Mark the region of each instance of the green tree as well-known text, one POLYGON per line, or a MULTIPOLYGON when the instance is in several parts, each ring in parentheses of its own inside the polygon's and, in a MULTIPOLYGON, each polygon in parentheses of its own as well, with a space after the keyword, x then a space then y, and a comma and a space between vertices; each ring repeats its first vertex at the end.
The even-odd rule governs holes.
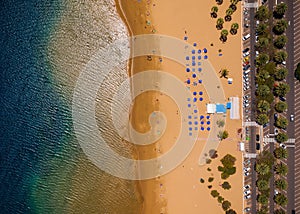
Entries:
POLYGON ((286 176, 287 172, 288 174, 288 169, 287 165, 281 162, 281 163, 276 164, 274 168, 275 172, 280 175, 285 176, 286 176))
POLYGON ((236 34, 238 29, 239 29, 239 27, 238 23, 233 23, 231 26, 230 32, 233 36, 234 35, 236 34))
POLYGON ((281 179, 277 179, 275 182, 276 189, 277 188, 281 190, 286 190, 287 189, 287 185, 288 185, 286 181, 287 180, 281 179))
POLYGON ((217 21, 216 27, 219 31, 220 30, 223 28, 224 20, 223 18, 218 18, 217 21))
POLYGON ((229 182, 225 181, 222 185, 222 188, 226 190, 229 190, 231 188, 231 184, 230 186, 229 182))
POLYGON ((288 124, 288 120, 284 117, 281 117, 281 116, 277 118, 275 122, 275 126, 279 128, 285 129, 286 128, 288 124))
POLYGON ((260 100, 257 105, 258 110, 262 113, 267 113, 270 109, 270 105, 267 101, 263 100, 260 100))
POLYGON ((256 45, 257 48, 262 49, 260 50, 267 49, 269 46, 269 39, 265 37, 260 37, 257 42, 256 45))
POLYGON ((209 177, 208 180, 208 182, 211 182, 215 179, 213 177, 209 177))
POLYGON ((280 20, 278 20, 274 26, 273 28, 273 32, 277 35, 279 35, 283 34, 286 30, 288 26, 288 22, 286 20, 282 19, 280 20))
POLYGON ((220 131, 218 135, 218 137, 221 139, 219 140, 223 140, 227 138, 228 138, 228 133, 225 129, 225 131, 220 131))
POLYGON ((226 20, 224 21, 228 21, 227 22, 232 20, 232 17, 231 17, 234 11, 230 6, 226 11, 226 15, 224 19, 226 20))
POLYGON ((270 88, 266 85, 259 85, 256 91, 257 95, 262 97, 267 96, 270 92, 270 88))
POLYGON ((269 182, 268 181, 263 179, 259 179, 258 181, 257 179, 257 186, 259 190, 259 191, 263 191, 269 189, 269 182))
POLYGON ((286 196, 284 194, 280 193, 278 194, 274 197, 274 199, 275 203, 281 206, 285 206, 287 204, 288 200, 286 196))
POLYGON ((279 64, 280 64, 285 61, 286 61, 286 60, 288 56, 288 55, 286 51, 277 51, 274 56, 274 61, 279 64))
POLYGON ((274 94, 275 96, 284 97, 290 90, 290 88, 288 84, 283 82, 279 83, 275 88, 274 86, 274 94))
POLYGON ((255 14, 255 18, 260 21, 264 21, 268 19, 269 17, 269 11, 267 7, 265 6, 260 6, 256 12, 255 14))
POLYGON ((264 23, 259 23, 256 29, 256 33, 260 36, 266 36, 268 33, 268 25, 264 23))
POLYGON ((221 196, 217 196, 219 197, 217 199, 219 203, 222 203, 224 200, 225 199, 221 196))
POLYGON ((221 32, 220 40, 223 42, 226 42, 227 41, 228 31, 229 30, 223 29, 221 32))
POLYGON ((224 202, 223 200, 222 207, 224 211, 228 210, 231 206, 231 203, 227 200, 225 200, 224 202))
POLYGON ((269 117, 265 114, 259 114, 256 119, 257 123, 261 125, 264 125, 268 123, 269 121, 269 117))
POLYGON ((268 196, 264 194, 259 194, 257 200, 258 202, 264 205, 268 204, 269 200, 268 196))
POLYGON ((279 101, 279 102, 275 104, 275 110, 280 113, 284 112, 287 108, 287 103, 285 102, 279 101))
POLYGON ((256 58, 256 65, 259 67, 265 65, 267 62, 268 64, 269 59, 269 55, 265 53, 260 53, 256 58))
POLYGON ((235 157, 229 154, 226 155, 220 160, 224 167, 229 168, 233 167, 235 163, 236 159, 235 157))
POLYGON ((288 136, 284 133, 281 132, 277 134, 275 138, 278 143, 282 143, 288 140, 288 136))
POLYGON ((216 122, 219 128, 222 127, 224 127, 225 123, 225 121, 223 120, 219 120, 216 122))
POLYGON ((263 84, 267 81, 266 80, 270 78, 270 75, 268 71, 263 69, 261 70, 259 70, 256 76, 256 81, 257 79, 258 84, 263 84))
POLYGON ((286 212, 281 208, 277 209, 274 211, 274 214, 286 214, 286 212))
POLYGON ((261 175, 265 175, 269 173, 270 172, 270 168, 267 164, 263 163, 260 163, 256 164, 256 172, 261 175))
POLYGON ((284 2, 277 4, 274 11, 273 10, 273 14, 274 18, 279 19, 283 18, 284 15, 288 8, 286 4, 287 3, 282 3, 284 2))
POLYGON ((297 67, 295 70, 294 75, 297 80, 300 81, 300 62, 299 64, 298 62, 297 67))
POLYGON ((212 190, 211 193, 211 195, 215 198, 219 196, 219 194, 217 190, 212 190))
POLYGON ((213 6, 211 9, 211 17, 213 18, 217 18, 218 7, 217 6, 213 6))
POLYGON ((230 3, 232 4, 236 4, 240 1, 238 0, 230 0, 230 3))
POLYGON ((288 70, 285 68, 277 68, 279 69, 275 69, 275 71, 274 76, 276 80, 280 81, 285 79, 288 73, 288 70))
POLYGON ((285 35, 281 35, 277 37, 274 41, 274 46, 278 49, 282 49, 286 44, 288 40, 286 36, 285 35))

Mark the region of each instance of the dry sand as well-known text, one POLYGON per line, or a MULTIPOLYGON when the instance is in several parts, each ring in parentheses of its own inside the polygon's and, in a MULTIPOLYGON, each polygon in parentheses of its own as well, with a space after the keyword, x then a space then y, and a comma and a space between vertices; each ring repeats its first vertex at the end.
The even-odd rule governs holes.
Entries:
MULTIPOLYGON (((230 120, 227 112, 226 129, 229 133, 229 138, 221 143, 218 150, 219 157, 210 164, 200 167, 197 163, 205 142, 204 140, 198 141, 189 157, 178 167, 170 173, 159 178, 140 182, 144 203, 143 213, 169 213, 173 214, 190 213, 208 213, 213 214, 224 213, 219 203, 210 194, 207 179, 211 176, 215 178, 212 183, 213 189, 217 189, 225 199, 231 201, 233 209, 241 214, 243 205, 242 186, 242 154, 238 150, 238 139, 237 131, 242 125, 242 120, 230 120), (237 173, 228 179, 232 186, 230 190, 225 191, 219 185, 222 181, 217 170, 221 157, 229 153, 237 158, 237 173), (206 180, 205 184, 199 184, 200 177, 206 180), (206 171, 207 167, 212 168, 211 172, 206 171)), ((207 48, 209 58, 217 73, 222 68, 227 68, 230 72, 229 77, 233 77, 234 83, 228 86, 226 78, 222 82, 226 97, 235 96, 242 97, 241 62, 241 37, 240 32, 234 36, 229 35, 227 43, 223 44, 219 41, 220 33, 215 27, 216 19, 211 19, 209 12, 215 1, 201 1, 193 0, 184 2, 180 0, 148 1, 121 1, 121 7, 132 34, 134 35, 154 32, 158 34, 168 35, 182 39, 186 34, 190 43, 197 42, 200 48, 207 48), (145 24, 148 19, 152 23, 149 25, 145 24), (220 48, 223 56, 218 56, 220 48)), ((143 95, 135 100, 132 116, 133 125, 138 130, 144 132, 150 128, 147 124, 148 115, 153 110, 159 110, 167 114, 168 128, 166 134, 154 146, 159 148, 159 152, 151 146, 139 148, 140 158, 153 157, 166 151, 173 145, 180 126, 180 115, 176 114, 178 107, 166 96, 155 93, 143 95)), ((152 68, 162 69, 175 75, 184 81, 186 76, 185 69, 178 64, 168 59, 163 59, 163 63, 152 62, 152 68)), ((142 70, 147 70, 149 66, 145 58, 141 58, 133 62, 132 70, 133 74, 142 70)), ((241 23, 241 10, 239 2, 238 9, 234 14, 232 21, 224 24, 224 28, 229 29, 233 22, 241 23)), ((225 1, 219 8, 218 15, 223 17, 230 1, 225 1)), ((205 115, 205 105, 201 104, 199 108, 205 115)), ((196 91, 205 90, 202 86, 197 86, 196 91)), ((207 137, 207 132, 201 132, 201 137, 207 137)), ((207 101, 207 96, 203 99, 207 101)))

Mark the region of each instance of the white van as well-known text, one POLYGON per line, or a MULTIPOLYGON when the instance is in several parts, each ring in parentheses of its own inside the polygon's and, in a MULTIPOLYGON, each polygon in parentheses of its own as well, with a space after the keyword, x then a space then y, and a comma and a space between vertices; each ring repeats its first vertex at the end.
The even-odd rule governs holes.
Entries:
POLYGON ((250 34, 248 34, 241 39, 244 41, 250 38, 250 34))
POLYGON ((250 71, 250 69, 249 69, 245 71, 244 70, 244 75, 248 74, 250 71))

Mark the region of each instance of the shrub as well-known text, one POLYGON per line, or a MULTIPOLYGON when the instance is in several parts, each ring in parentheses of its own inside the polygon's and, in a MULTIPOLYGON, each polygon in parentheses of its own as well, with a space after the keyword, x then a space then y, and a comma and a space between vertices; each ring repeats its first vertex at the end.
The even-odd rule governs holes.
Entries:
POLYGON ((219 203, 221 203, 225 200, 224 199, 222 196, 218 196, 218 199, 217 199, 219 203))
POLYGON ((211 195, 215 198, 219 196, 219 194, 217 190, 212 190, 211 193, 211 195))
POLYGON ((222 185, 222 188, 226 190, 229 190, 231 187, 231 185, 229 184, 230 183, 225 181, 222 185))
POLYGON ((223 200, 222 207, 224 211, 228 210, 231 206, 231 203, 227 200, 225 200, 224 202, 223 200))
POLYGON ((215 179, 213 177, 209 177, 208 180, 208 182, 211 182, 215 179))

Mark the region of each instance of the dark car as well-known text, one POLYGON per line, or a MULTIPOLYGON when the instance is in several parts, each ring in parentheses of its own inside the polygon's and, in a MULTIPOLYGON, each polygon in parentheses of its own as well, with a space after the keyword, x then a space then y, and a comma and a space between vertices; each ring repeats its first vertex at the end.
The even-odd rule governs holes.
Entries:
POLYGON ((247 48, 243 50, 243 53, 245 53, 249 51, 251 49, 247 48))
POLYGON ((260 143, 256 143, 256 150, 260 150, 260 143))
POLYGON ((277 120, 278 116, 278 113, 275 113, 274 115, 274 119, 277 120))
POLYGON ((259 134, 256 134, 256 141, 259 141, 260 139, 260 138, 259 134))
POLYGON ((279 97, 280 100, 284 102, 285 100, 286 102, 286 98, 284 97, 279 97))
POLYGON ((245 71, 250 68, 250 65, 249 64, 247 65, 242 69, 245 71))

